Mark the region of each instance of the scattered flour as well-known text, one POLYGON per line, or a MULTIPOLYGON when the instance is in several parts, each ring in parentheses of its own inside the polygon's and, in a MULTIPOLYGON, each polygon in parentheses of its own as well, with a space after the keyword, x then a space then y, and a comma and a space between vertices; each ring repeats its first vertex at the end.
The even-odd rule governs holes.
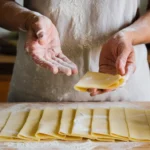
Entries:
MULTIPOLYGON (((82 142, 76 141, 72 142, 62 141, 40 142, 25 142, 27 143, 5 142, 1 147, 0 145, 0 150, 5 150, 9 148, 12 148, 16 150, 88 150, 113 150, 130 150, 134 147, 141 146, 145 143, 127 142, 120 142, 116 143, 110 142, 97 142, 88 140, 82 142)), ((104 108, 108 108, 113 106, 122 107, 128 107, 142 109, 142 105, 141 107, 140 105, 127 102, 128 103, 122 103, 116 102, 112 103, 108 102, 102 103, 94 103, 90 102, 92 103, 52 103, 32 104, 28 103, 20 104, 14 104, 11 106, 6 107, 1 109, 2 111, 17 112, 22 111, 26 111, 32 108, 45 109, 43 108, 48 107, 50 106, 54 108, 62 109, 67 107, 72 108, 84 107, 93 108, 100 107, 104 108)))
POLYGON ((17 150, 50 150, 83 150, 106 150, 104 149, 113 150, 130 150, 135 147, 144 145, 141 143, 131 142, 133 143, 121 142, 115 143, 97 142, 93 142, 89 140, 86 141, 81 143, 82 142, 70 142, 54 141, 50 142, 28 143, 8 143, 10 142, 3 144, 9 148, 15 148, 17 150))
POLYGON ((24 111, 28 111, 32 108, 43 109, 46 107, 51 107, 60 109, 67 108, 79 108, 77 107, 81 108, 85 107, 90 108, 97 108, 101 107, 102 108, 119 107, 136 108, 141 109, 145 109, 144 105, 143 108, 139 103, 139 105, 134 103, 126 102, 120 103, 122 102, 112 102, 114 103, 108 102, 103 102, 99 103, 99 106, 98 103, 94 102, 78 102, 74 103, 70 102, 63 102, 59 103, 55 102, 57 103, 33 103, 35 104, 29 103, 15 104, 11 104, 11 106, 8 105, 7 107, 0 108, 1 111, 15 112, 24 111))

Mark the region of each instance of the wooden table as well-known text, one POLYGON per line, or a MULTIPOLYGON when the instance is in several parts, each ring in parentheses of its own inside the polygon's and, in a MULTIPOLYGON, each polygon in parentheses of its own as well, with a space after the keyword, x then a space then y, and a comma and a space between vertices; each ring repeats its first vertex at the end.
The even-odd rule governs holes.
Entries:
MULTIPOLYGON (((18 143, 10 142, 0 142, 0 150, 150 150, 150 142, 94 142, 90 141, 78 142, 52 141, 50 142, 30 142, 22 143, 16 142, 18 143)), ((73 103, 66 102, 62 103, 1 103, 0 106, 0 111, 21 111, 28 110, 32 108, 37 108, 42 109, 46 107, 52 107, 59 108, 59 109, 71 107, 72 108, 83 107, 94 108, 99 107, 103 107, 108 108, 112 106, 123 107, 129 107, 143 109, 150 109, 150 102, 85 102, 73 103)))

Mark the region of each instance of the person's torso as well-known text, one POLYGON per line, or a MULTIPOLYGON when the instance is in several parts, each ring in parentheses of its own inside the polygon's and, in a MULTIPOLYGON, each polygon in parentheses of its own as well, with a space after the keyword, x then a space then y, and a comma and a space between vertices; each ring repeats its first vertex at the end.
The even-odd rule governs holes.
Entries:
MULTIPOLYGON (((126 26, 130 25, 133 22, 137 15, 137 11, 139 6, 139 0, 91 0, 30 0, 28 3, 28 8, 35 11, 39 12, 44 15, 50 18, 55 25, 59 33, 60 38, 63 52, 75 63, 77 64, 79 70, 79 74, 71 77, 68 77, 64 75, 54 75, 49 71, 39 67, 34 63, 30 57, 26 55, 24 48, 24 42, 26 37, 26 33, 20 33, 20 38, 18 44, 18 49, 16 63, 14 70, 13 80, 12 78, 10 96, 12 92, 17 94, 14 94, 15 101, 77 101, 106 100, 111 99, 111 95, 114 93, 105 94, 100 96, 94 97, 90 97, 88 93, 81 93, 74 91, 73 86, 88 70, 93 71, 98 71, 99 55, 102 44, 113 34, 126 26)), ((139 49, 137 53, 138 63, 144 60, 146 68, 147 66, 145 59, 146 59, 146 50, 144 46, 140 46, 143 50, 142 54, 139 49)), ((121 98, 115 93, 114 96, 118 101, 121 98)))

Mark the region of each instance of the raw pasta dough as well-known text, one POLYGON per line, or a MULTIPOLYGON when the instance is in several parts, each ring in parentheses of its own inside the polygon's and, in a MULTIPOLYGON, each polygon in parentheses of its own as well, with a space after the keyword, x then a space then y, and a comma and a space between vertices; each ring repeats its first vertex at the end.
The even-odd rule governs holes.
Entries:
POLYGON ((110 135, 114 137, 115 139, 119 140, 128 141, 128 129, 126 121, 125 113, 124 108, 119 108, 120 107, 116 108, 110 108, 109 116, 110 128, 110 135))
POLYGON ((47 139, 63 139, 66 137, 63 135, 58 134, 59 130, 60 123, 61 117, 61 112, 62 114, 61 110, 50 108, 46 108, 46 110, 45 108, 41 119, 39 123, 38 129, 36 133, 36 137, 37 137, 44 140, 47 139))
POLYGON ((123 79, 125 78, 119 75, 113 75, 101 73, 95 72, 87 72, 81 79, 74 87, 74 89, 78 91, 84 92, 88 91, 86 90, 90 88, 105 89, 113 89, 117 88, 123 84, 125 79, 123 79))
POLYGON ((0 139, 3 140, 19 140, 19 138, 17 136, 24 124, 28 115, 28 112, 15 112, 11 113, 11 114, 6 124, 0 133, 0 139))
POLYGON ((10 115, 10 112, 0 112, 0 132, 2 130, 6 123, 10 115))
POLYGON ((129 108, 114 107, 109 109, 103 108, 93 108, 95 109, 87 108, 81 108, 75 109, 67 108, 63 110, 56 109, 52 108, 45 108, 44 110, 36 109, 32 109, 28 112, 17 112, 7 113, 1 112, 0 115, 3 118, 0 118, 0 125, 1 129, 0 136, 0 141, 34 141, 45 140, 43 141, 58 140, 83 140, 88 138, 94 141, 110 141, 108 142, 117 141, 150 141, 150 110, 129 109, 129 108))
POLYGON ((65 140, 82 140, 82 138, 80 137, 71 136, 72 126, 73 126, 73 122, 75 115, 76 111, 75 109, 71 109, 67 108, 69 109, 64 109, 62 113, 61 123, 60 124, 59 134, 61 135, 65 135, 65 140))
POLYGON ((91 132, 92 136, 96 138, 97 140, 104 141, 115 141, 112 139, 114 138, 110 136, 109 131, 109 123, 108 119, 109 115, 109 110, 104 108, 95 108, 93 111, 92 123, 91 132))
POLYGON ((149 141, 150 139, 150 126, 149 126, 147 118, 144 110, 138 110, 126 108, 125 110, 127 121, 128 126, 130 135, 130 137, 129 137, 131 141, 149 141))
POLYGON ((20 132, 19 131, 18 138, 19 138, 32 141, 33 140, 40 140, 39 138, 35 136, 36 130, 37 132, 38 124, 39 122, 42 114, 42 110, 32 109, 31 111, 30 109, 29 115, 23 127, 20 132))
POLYGON ((78 108, 76 111, 76 113, 74 121, 71 135, 76 136, 87 138, 89 138, 93 139, 95 138, 91 135, 91 131, 92 117, 92 109, 85 108, 81 109, 83 108, 78 108))

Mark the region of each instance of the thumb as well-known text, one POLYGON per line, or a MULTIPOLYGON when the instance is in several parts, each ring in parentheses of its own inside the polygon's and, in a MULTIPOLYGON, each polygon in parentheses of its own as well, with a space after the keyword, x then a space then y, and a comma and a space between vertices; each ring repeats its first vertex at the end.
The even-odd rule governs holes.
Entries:
POLYGON ((44 16, 40 17, 36 17, 36 20, 34 24, 33 22, 32 29, 34 32, 36 37, 38 38, 39 44, 44 45, 46 41, 46 35, 45 37, 46 33, 46 31, 47 21, 46 23, 44 17, 43 19, 44 16))
POLYGON ((135 64, 128 64, 126 68, 126 72, 125 79, 127 82, 128 80, 133 73, 134 73, 136 68, 135 64))
POLYGON ((126 68, 127 60, 131 52, 131 50, 127 49, 123 49, 125 50, 122 50, 120 54, 118 56, 116 62, 116 68, 118 73, 123 76, 123 74, 124 76, 126 72, 126 68))

